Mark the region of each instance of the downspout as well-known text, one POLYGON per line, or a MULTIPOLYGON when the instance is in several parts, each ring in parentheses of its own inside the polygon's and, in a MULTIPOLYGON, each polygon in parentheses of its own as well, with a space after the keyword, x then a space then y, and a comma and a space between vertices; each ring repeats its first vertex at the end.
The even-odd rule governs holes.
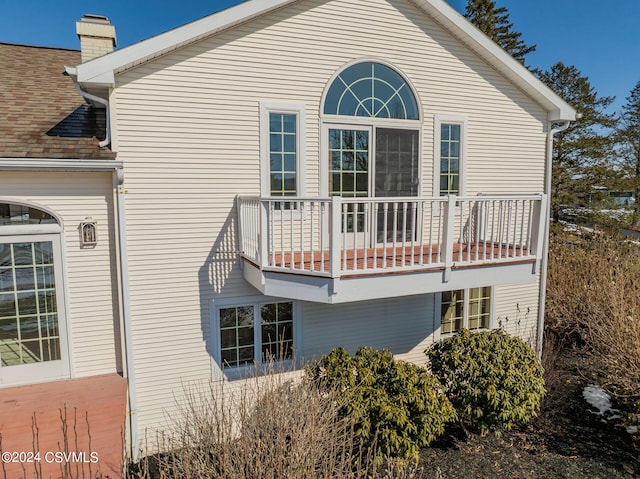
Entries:
POLYGON ((128 255, 126 227, 125 195, 124 182, 124 170, 120 167, 116 171, 117 189, 116 194, 118 226, 118 241, 120 276, 120 294, 122 305, 123 325, 124 335, 129 406, 129 421, 131 448, 131 460, 138 463, 139 455, 136 389, 133 355, 132 327, 129 288, 128 255))
POLYGON ((65 66, 65 70, 68 75, 72 77, 77 93, 85 99, 104 105, 106 113, 105 139, 98 143, 99 147, 105 147, 109 145, 111 141, 110 136, 110 109, 108 100, 89 93, 82 89, 77 79, 77 72, 75 68, 65 66))
POLYGON ((549 249, 550 217, 551 211, 552 168, 553 142, 554 135, 567 129, 570 125, 570 121, 566 121, 556 128, 551 129, 551 122, 549 125, 549 130, 547 134, 546 154, 545 177, 544 193, 547 195, 546 209, 543 213, 544 220, 544 233, 543 248, 541 262, 541 273, 538 312, 537 339, 536 349, 541 360, 542 354, 544 328, 544 316, 546 296, 547 272, 549 249))

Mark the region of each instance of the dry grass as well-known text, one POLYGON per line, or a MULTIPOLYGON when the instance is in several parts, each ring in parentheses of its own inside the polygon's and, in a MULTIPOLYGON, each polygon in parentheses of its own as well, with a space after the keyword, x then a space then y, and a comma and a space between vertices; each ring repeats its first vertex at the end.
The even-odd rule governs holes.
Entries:
POLYGON ((585 238, 553 238, 551 243, 547 299, 547 327, 559 338, 565 342, 584 345, 595 354, 600 363, 607 382, 604 386, 614 394, 640 410, 640 325, 640 258, 638 245, 599 235, 585 238))
POLYGON ((166 452, 147 456, 127 470, 127 479, 234 478, 288 479, 317 478, 408 478, 414 475, 415 465, 390 462, 381 467, 376 466, 373 453, 366 456, 359 455, 355 446, 352 421, 339 416, 339 405, 331 395, 321 394, 314 385, 305 380, 288 378, 274 371, 267 375, 246 381, 241 388, 234 384, 233 391, 225 391, 229 384, 211 384, 206 390, 189 390, 180 413, 173 419, 174 434, 160 435, 152 447, 166 452))

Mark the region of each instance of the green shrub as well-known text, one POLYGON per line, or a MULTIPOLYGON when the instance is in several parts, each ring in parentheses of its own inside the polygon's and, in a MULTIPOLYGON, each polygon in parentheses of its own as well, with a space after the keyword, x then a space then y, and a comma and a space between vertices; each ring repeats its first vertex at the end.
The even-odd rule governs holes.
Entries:
POLYGON ((445 387, 448 397, 456 409, 462 424, 483 433, 492 431, 499 435, 502 428, 509 430, 515 421, 526 422, 536 415, 545 394, 543 370, 533 349, 518 338, 510 336, 501 330, 478 332, 473 333, 468 330, 463 330, 459 333, 436 343, 429 349, 425 351, 430 360, 430 369, 445 387))
POLYGON ((396 361, 388 350, 381 351, 362 347, 352 358, 344 348, 336 348, 328 355, 308 366, 307 373, 320 388, 335 393, 340 406, 340 411, 343 416, 352 418, 358 448, 366 454, 373 445, 378 461, 384 458, 417 459, 420 448, 428 445, 444 432, 445 424, 455 419, 455 410, 448 400, 440 383, 425 369, 406 362, 396 361))

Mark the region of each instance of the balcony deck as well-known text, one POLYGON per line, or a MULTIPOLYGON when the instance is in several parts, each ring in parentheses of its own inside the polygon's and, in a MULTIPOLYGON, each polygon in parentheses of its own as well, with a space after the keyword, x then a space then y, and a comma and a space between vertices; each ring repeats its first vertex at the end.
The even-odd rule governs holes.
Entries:
POLYGON ((535 280, 542 252, 546 195, 532 195, 417 198, 272 198, 238 197, 238 206, 241 255, 245 261, 244 278, 265 295, 331 303, 363 300, 535 280))
MULTIPOLYGON (((445 269, 439 258, 439 245, 425 245, 419 246, 365 248, 353 249, 346 251, 342 259, 341 278, 360 276, 368 270, 372 274, 381 275, 402 272, 407 268, 411 267, 411 272, 416 272, 445 269)), ((484 259, 484 264, 532 262, 536 260, 526 256, 524 248, 486 244, 465 244, 455 243, 453 247, 453 255, 461 260, 460 266, 454 262, 453 268, 470 267, 469 258, 484 259)), ((274 253, 274 262, 281 271, 288 269, 297 273, 301 271, 316 272, 328 272, 330 252, 314 252, 274 253)))

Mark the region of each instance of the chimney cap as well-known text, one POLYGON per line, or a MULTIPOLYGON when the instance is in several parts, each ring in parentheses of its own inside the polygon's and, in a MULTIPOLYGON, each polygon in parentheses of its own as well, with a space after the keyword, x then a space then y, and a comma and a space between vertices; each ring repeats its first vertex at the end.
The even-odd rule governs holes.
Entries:
POLYGON ((92 23, 111 24, 107 16, 95 14, 84 14, 80 20, 81 22, 92 23))

